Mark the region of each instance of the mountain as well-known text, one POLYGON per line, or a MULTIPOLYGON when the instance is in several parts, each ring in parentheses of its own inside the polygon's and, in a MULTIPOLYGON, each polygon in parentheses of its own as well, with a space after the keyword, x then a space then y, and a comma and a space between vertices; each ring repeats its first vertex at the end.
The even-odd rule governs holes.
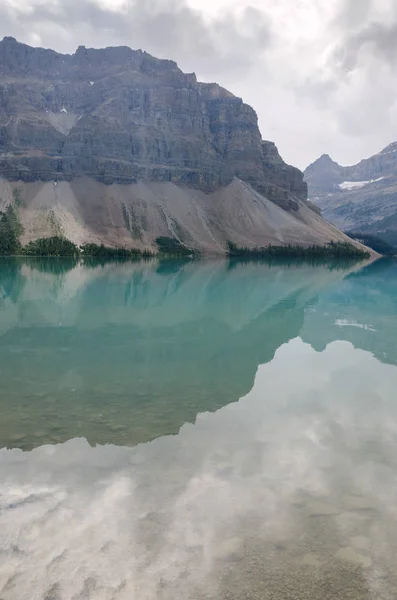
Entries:
POLYGON ((30 47, 6 36, 0 43, 0 209, 13 202, 18 208, 24 229, 22 243, 42 237, 61 234, 78 244, 90 242, 119 246, 155 249, 157 237, 172 237, 188 247, 211 253, 224 253, 228 241, 248 247, 287 243, 305 245, 347 240, 342 234, 323 220, 307 201, 307 187, 299 170, 284 163, 273 143, 262 140, 255 111, 240 99, 218 85, 198 82, 194 74, 184 74, 173 61, 157 59, 142 51, 123 47, 88 49, 81 45, 73 55, 63 55, 51 50, 30 47))
POLYGON ((335 162, 327 155, 323 155, 305 170, 304 175, 309 191, 309 198, 320 207, 324 217, 345 231, 359 231, 378 235, 393 244, 397 244, 397 142, 391 144, 379 153, 353 166, 344 167, 335 162))

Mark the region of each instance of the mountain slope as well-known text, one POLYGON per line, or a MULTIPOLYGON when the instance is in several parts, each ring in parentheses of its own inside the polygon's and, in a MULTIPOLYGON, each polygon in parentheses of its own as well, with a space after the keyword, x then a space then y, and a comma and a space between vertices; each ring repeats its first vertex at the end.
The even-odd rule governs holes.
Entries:
POLYGON ((98 50, 79 47, 72 56, 18 43, 14 38, 4 38, 0 45, 0 209, 11 202, 17 205, 25 230, 23 242, 45 236, 62 234, 77 243, 92 242, 155 249, 157 236, 174 237, 189 247, 208 252, 224 252, 228 241, 247 246, 288 243, 306 245, 345 240, 344 236, 310 209, 307 200, 307 187, 299 170, 284 163, 273 143, 262 140, 255 111, 217 84, 198 83, 195 74, 184 74, 173 61, 159 60, 144 52, 122 47, 98 50))
MULTIPOLYGON (((185 245, 209 254, 223 254, 226 250, 226 242, 230 240, 241 246, 254 247, 271 244, 282 245, 289 243, 298 245, 325 244, 331 240, 344 241, 348 238, 303 204, 295 211, 288 212, 262 196, 249 185, 236 178, 229 184, 209 194, 197 189, 178 186, 172 183, 141 181, 135 184, 117 184, 105 185, 90 178, 78 178, 68 182, 54 182, 17 183, 19 193, 24 201, 19 210, 25 231, 21 239, 22 243, 49 235, 64 235, 76 244, 105 242, 107 245, 156 249, 156 237, 173 237, 185 245)), ((0 197, 11 199, 14 186, 8 182, 0 182, 0 197)))
POLYGON ((377 234, 395 244, 397 243, 397 142, 388 146, 379 153, 353 166, 347 167, 340 166, 327 155, 322 156, 305 170, 304 176, 309 188, 309 198, 321 208, 323 216, 345 231, 352 230, 377 234))

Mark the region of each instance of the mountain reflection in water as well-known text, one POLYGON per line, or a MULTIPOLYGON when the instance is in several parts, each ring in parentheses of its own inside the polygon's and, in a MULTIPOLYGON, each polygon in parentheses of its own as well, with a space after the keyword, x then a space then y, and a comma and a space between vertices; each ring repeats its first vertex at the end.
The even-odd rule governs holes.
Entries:
POLYGON ((279 346, 298 335, 303 325, 305 309, 315 304, 319 293, 329 285, 342 279, 347 272, 302 264, 286 269, 259 263, 237 264, 232 269, 227 261, 177 262, 93 263, 88 267, 70 261, 35 260, 29 262, 4 261, 0 273, 2 295, 0 315, 0 376, 2 380, 0 446, 30 449, 44 443, 57 443, 81 435, 91 443, 111 443, 131 445, 165 434, 177 433, 184 421, 194 422, 197 413, 215 410, 244 396, 252 386, 258 365, 270 361, 279 346))

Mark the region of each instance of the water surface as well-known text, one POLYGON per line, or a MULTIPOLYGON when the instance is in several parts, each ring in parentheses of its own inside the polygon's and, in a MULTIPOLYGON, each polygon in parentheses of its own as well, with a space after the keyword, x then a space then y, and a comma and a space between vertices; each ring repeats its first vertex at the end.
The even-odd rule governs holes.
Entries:
POLYGON ((397 405, 394 397, 397 386, 397 263, 382 260, 363 268, 296 265, 239 264, 225 261, 109 263, 84 265, 58 261, 17 261, 5 258, 0 264, 0 594, 1 600, 126 599, 315 599, 333 598, 388 599, 397 598, 397 405))

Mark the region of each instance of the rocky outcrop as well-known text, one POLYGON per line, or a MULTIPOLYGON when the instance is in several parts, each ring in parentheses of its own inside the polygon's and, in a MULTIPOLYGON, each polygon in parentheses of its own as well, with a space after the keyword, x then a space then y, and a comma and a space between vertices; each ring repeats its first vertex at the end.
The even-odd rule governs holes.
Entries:
POLYGON ((143 51, 125 47, 90 49, 80 46, 72 56, 19 43, 13 38, 5 38, 0 43, 0 208, 11 202, 17 202, 25 232, 23 244, 38 237, 63 234, 76 243, 92 242, 155 249, 157 236, 173 237, 186 246, 206 252, 224 252, 228 241, 249 247, 273 244, 312 245, 347 239, 312 210, 307 200, 307 186, 300 171, 284 163, 273 142, 262 140, 255 111, 240 99, 218 85, 197 82, 195 74, 184 74, 173 61, 156 59, 143 51))
POLYGON ((376 234, 392 243, 397 245, 397 143, 393 143, 377 154, 353 166, 344 167, 333 161, 328 155, 324 155, 305 170, 304 175, 309 188, 309 198, 321 208, 323 215, 337 226, 344 230, 352 230, 376 234))
POLYGON ((11 180, 34 181, 67 180, 86 175, 104 183, 132 183, 139 179, 167 181, 213 191, 231 182, 234 176, 241 178, 274 201, 295 209, 294 196, 306 199, 306 186, 300 172, 284 163, 271 143, 262 142, 255 111, 241 100, 215 84, 198 83, 194 74, 184 74, 173 61, 157 59, 144 52, 122 47, 98 50, 79 47, 74 55, 62 55, 50 50, 32 48, 6 37, 0 44, 0 124, 1 175, 11 180))

